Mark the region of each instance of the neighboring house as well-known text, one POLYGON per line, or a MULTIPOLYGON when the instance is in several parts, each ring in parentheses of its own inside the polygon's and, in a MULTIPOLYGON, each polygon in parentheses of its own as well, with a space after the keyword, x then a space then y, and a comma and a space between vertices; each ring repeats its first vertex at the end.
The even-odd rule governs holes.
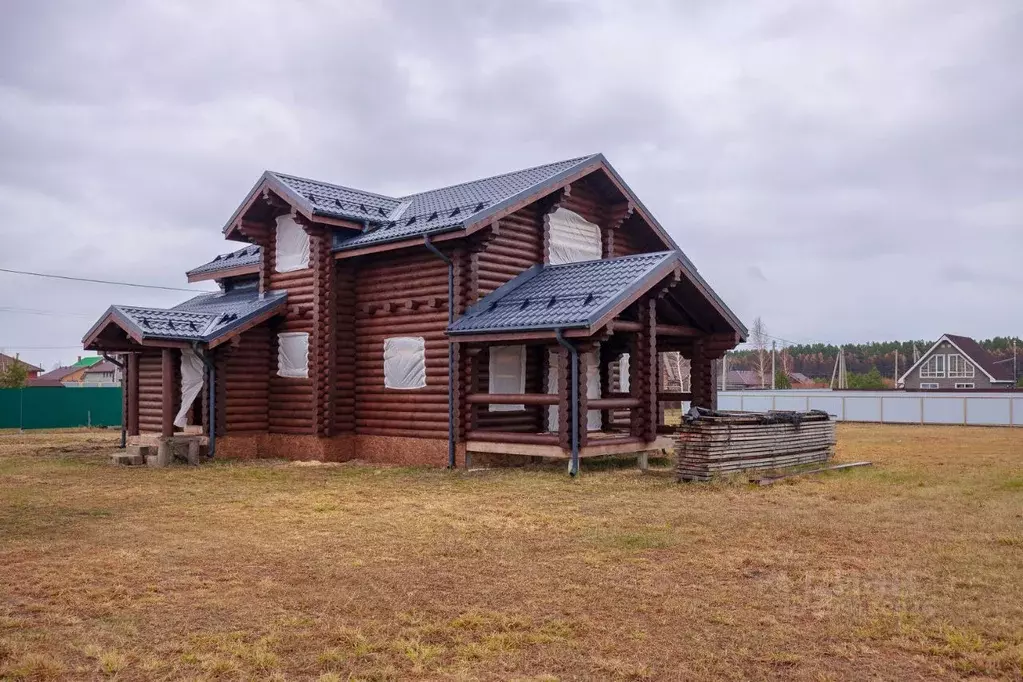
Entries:
POLYGON ((104 360, 88 367, 82 376, 80 386, 118 386, 121 379, 121 370, 111 362, 104 360))
POLYGON ((765 387, 770 388, 770 377, 766 377, 763 383, 758 371, 752 370, 728 370, 726 380, 726 390, 739 390, 760 389, 765 387))
POLYGON ((717 401, 711 363, 745 339, 747 331, 602 155, 597 154, 402 197, 392 197, 267 171, 223 227, 225 238, 248 244, 188 272, 189 281, 215 280, 222 288, 169 309, 112 306, 82 339, 86 349, 127 354, 127 425, 133 441, 167 437, 189 423, 215 434, 217 456, 263 456, 456 465, 469 453, 572 457, 643 452, 666 444, 659 425, 658 354, 677 350, 691 362, 691 402, 712 408, 717 401), (632 412, 624 422, 610 417, 623 409, 632 412), (614 373, 627 366, 627 382, 614 373))
POLYGON ((898 387, 909 389, 951 390, 962 389, 1004 388, 1013 386, 1015 382, 1011 363, 999 363, 972 338, 949 334, 945 334, 929 349, 899 378, 898 387))
POLYGON ((788 377, 790 381, 794 386, 798 384, 801 385, 811 385, 815 383, 813 379, 803 373, 797 372, 788 372, 788 377))
POLYGON ((23 361, 18 356, 12 357, 2 353, 0 353, 0 373, 6 372, 8 367, 11 363, 18 363, 24 366, 27 374, 27 379, 34 379, 43 371, 42 368, 35 366, 23 361))
POLYGON ((26 385, 35 387, 39 386, 62 387, 64 381, 67 377, 84 373, 85 368, 79 367, 59 367, 42 374, 26 382, 26 385))

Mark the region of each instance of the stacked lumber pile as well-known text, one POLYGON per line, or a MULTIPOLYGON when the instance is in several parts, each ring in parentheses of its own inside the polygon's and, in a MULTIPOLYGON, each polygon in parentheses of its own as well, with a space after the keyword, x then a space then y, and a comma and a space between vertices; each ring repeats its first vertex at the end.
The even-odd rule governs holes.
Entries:
POLYGON ((715 412, 697 409, 686 415, 674 436, 676 441, 677 471, 679 480, 705 481, 715 476, 753 470, 775 469, 826 462, 835 453, 835 423, 827 413, 819 411, 800 413, 792 412, 744 413, 715 412))

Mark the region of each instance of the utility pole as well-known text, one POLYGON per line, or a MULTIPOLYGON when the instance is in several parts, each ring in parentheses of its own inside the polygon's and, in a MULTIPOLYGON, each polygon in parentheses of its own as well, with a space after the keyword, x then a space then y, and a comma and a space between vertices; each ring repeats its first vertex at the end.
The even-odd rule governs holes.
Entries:
POLYGON ((1014 383, 1017 383, 1019 379, 1017 363, 1017 342, 1015 336, 1013 339, 1013 375, 1014 383))
POLYGON ((898 366, 898 362, 899 356, 898 347, 895 350, 895 358, 894 381, 894 386, 897 390, 898 386, 899 375, 898 366))
POLYGON ((847 388, 847 382, 846 367, 844 355, 844 348, 840 348, 836 361, 831 383, 831 390, 837 389, 842 390, 847 388))
POLYGON ((772 340, 771 359, 771 386, 772 390, 776 390, 776 341, 772 340))
POLYGON ((727 353, 722 356, 720 384, 720 390, 723 391, 727 390, 727 360, 728 356, 727 353))

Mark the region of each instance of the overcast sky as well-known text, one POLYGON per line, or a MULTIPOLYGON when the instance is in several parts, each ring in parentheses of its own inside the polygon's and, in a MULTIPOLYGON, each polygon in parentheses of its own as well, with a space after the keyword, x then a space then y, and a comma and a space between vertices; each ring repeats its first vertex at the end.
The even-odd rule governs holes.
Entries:
MULTIPOLYGON (((385 193, 408 193, 597 151, 605 154, 724 299, 748 325, 759 314, 772 334, 789 339, 839 342, 936 337, 945 331, 981 337, 1023 334, 1023 4, 1017 0, 687 2, 297 2, 219 1, 41 2, 10 0, 0 31, 0 267, 185 287, 184 271, 232 248, 220 235, 224 223, 265 168, 385 193)), ((111 303, 173 305, 189 295, 0 274, 0 348, 47 367, 76 359, 84 333, 111 303)))

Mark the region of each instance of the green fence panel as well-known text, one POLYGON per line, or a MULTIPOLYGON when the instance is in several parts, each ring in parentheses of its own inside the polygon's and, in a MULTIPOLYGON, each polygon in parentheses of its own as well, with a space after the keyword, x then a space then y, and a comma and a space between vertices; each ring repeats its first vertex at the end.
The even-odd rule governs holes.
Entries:
POLYGON ((0 428, 22 428, 26 429, 63 428, 86 426, 120 426, 122 417, 122 393, 120 388, 96 387, 69 388, 65 387, 28 387, 21 389, 0 389, 0 428))

